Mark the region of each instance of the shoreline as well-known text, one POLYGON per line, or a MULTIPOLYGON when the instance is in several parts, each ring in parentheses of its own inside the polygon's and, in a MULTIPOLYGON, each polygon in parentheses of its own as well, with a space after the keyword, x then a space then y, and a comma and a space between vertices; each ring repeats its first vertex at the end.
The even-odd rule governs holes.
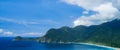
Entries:
POLYGON ((116 50, 120 50, 120 48, 119 48, 108 46, 96 44, 88 43, 74 43, 77 44, 82 44, 95 46, 101 47, 110 48, 116 50))
POLYGON ((68 43, 58 43, 61 44, 81 44, 94 46, 107 48, 110 48, 114 50, 120 50, 120 48, 114 47, 103 45, 91 43, 87 43, 79 42, 75 43, 77 42, 70 42, 68 43))

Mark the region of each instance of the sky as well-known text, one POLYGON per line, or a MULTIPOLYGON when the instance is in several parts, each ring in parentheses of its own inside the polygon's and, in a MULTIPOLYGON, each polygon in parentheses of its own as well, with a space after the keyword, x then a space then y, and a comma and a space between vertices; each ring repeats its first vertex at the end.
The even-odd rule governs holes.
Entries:
POLYGON ((94 25, 98 25, 105 22, 111 21, 115 19, 119 19, 120 18, 119 13, 120 15, 120 0, 0 0, 0 37, 3 36, 33 36, 33 37, 37 36, 37 37, 45 35, 48 30, 52 28, 59 28, 63 26, 76 27, 74 26, 82 25, 89 26, 94 25))

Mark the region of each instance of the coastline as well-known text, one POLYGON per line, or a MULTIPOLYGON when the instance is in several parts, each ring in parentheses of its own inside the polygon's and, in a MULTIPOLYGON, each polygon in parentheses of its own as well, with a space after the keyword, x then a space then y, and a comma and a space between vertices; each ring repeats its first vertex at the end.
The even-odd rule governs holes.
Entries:
MULTIPOLYGON (((99 45, 99 44, 92 44, 92 43, 77 43, 77 44, 93 45, 93 46, 98 46, 99 47, 111 48, 115 50, 120 50, 120 48, 112 47, 111 46, 99 45)), ((75 43, 76 44, 76 43, 75 43)))
POLYGON ((87 43, 79 42, 78 43, 74 42, 67 42, 69 43, 60 42, 60 44, 81 44, 94 46, 102 47, 106 48, 110 48, 114 50, 120 50, 120 48, 114 47, 103 45, 91 43, 87 43))

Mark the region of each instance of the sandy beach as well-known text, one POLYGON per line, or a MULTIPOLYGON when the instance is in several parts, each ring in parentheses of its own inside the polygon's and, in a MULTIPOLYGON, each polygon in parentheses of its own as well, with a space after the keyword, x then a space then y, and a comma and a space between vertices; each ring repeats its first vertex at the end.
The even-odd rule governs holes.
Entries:
POLYGON ((96 44, 88 43, 77 43, 80 44, 91 45, 102 47, 109 48, 113 48, 115 50, 120 50, 120 48, 117 48, 108 46, 96 44))

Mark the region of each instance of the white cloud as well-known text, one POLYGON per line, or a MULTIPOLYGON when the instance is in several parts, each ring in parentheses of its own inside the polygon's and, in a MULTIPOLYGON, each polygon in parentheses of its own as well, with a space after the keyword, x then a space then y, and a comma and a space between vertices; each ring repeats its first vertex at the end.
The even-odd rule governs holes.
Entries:
MULTIPOLYGON (((118 14, 120 14, 119 9, 118 11, 120 4, 120 0, 62 0, 62 1, 72 5, 75 5, 83 8, 89 11, 94 11, 98 13, 91 15, 87 16, 83 16, 85 15, 79 17, 79 18, 74 21, 74 26, 83 25, 89 26, 92 25, 96 25, 109 21, 119 18, 120 18, 118 14)), ((89 13, 85 11, 84 11, 83 13, 89 13)))
POLYGON ((43 33, 37 32, 31 32, 29 33, 25 33, 28 34, 30 36, 42 36, 43 33))
POLYGON ((62 0, 62 1, 72 5, 76 5, 84 8, 88 10, 91 9, 96 8, 94 7, 101 6, 99 5, 107 2, 107 0, 62 0))
POLYGON ((0 28, 0 36, 12 36, 13 34, 13 32, 9 31, 5 31, 4 29, 0 28))
POLYGON ((82 13, 84 14, 89 14, 89 10, 88 12, 87 10, 82 13))
POLYGON ((119 13, 118 9, 117 9, 111 6, 113 5, 111 3, 107 3, 107 4, 100 5, 100 6, 93 9, 95 11, 99 13, 92 15, 85 17, 87 16, 82 16, 78 18, 78 19, 74 21, 74 24, 75 26, 80 25, 84 25, 88 26, 92 25, 96 25, 109 21, 120 17, 116 15, 119 13))
POLYGON ((3 35, 9 35, 7 36, 13 35, 13 32, 8 31, 3 33, 5 34, 3 35))
POLYGON ((40 37, 44 35, 43 33, 37 32, 28 32, 28 33, 16 34, 14 34, 14 36, 18 36, 29 37, 40 37))
POLYGON ((32 32, 24 33, 26 32, 22 33, 15 33, 11 31, 7 31, 1 28, 0 29, 0 36, 18 36, 31 37, 40 37, 44 35, 46 35, 40 32, 32 32))
POLYGON ((40 24, 37 22, 31 21, 19 20, 7 18, 0 17, 0 20, 7 21, 7 22, 11 22, 19 24, 27 25, 28 24, 40 24))
POLYGON ((0 33, 4 32, 2 31, 4 30, 0 28, 0 33))
POLYGON ((0 17, 0 20, 10 22, 18 24, 26 25, 39 24, 57 24, 59 23, 52 20, 46 19, 48 20, 39 20, 35 19, 27 20, 21 20, 17 19, 19 20, 15 19, 9 18, 0 17))

